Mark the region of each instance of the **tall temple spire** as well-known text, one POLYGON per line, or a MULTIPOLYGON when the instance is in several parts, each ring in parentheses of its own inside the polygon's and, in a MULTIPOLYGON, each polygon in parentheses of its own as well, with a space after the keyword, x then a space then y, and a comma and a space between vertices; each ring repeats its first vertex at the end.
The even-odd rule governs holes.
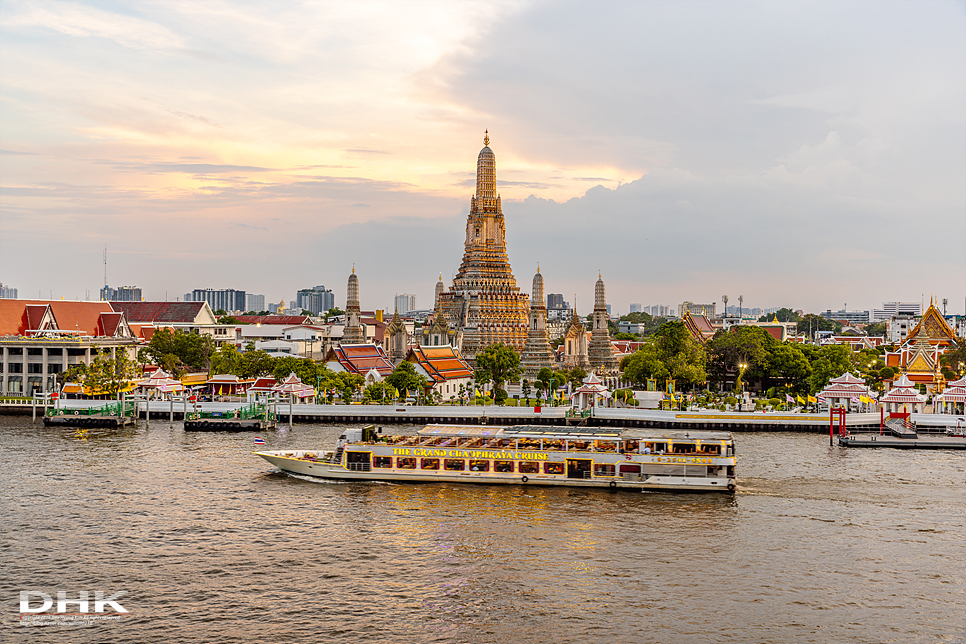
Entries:
POLYGON ((599 271, 599 278, 595 286, 595 301, 593 315, 593 324, 590 343, 588 352, 588 356, 591 367, 605 371, 615 371, 618 367, 618 363, 610 337, 606 304, 605 286, 599 271))
POLYGON ((547 328, 547 316, 544 286, 544 279, 540 272, 538 263, 537 271, 533 279, 531 298, 530 319, 527 341, 520 360, 525 368, 524 375, 533 382, 541 368, 552 367, 553 359, 553 352, 549 343, 547 328))
POLYGON ((489 144, 488 130, 485 130, 484 142, 484 146, 488 146, 489 144))
POLYGON ((527 295, 520 292, 511 268, 506 249, 505 221, 496 187, 496 165, 495 154, 489 146, 489 138, 487 130, 484 139, 485 146, 478 154, 476 192, 471 198, 470 211, 467 218, 463 260, 453 280, 451 290, 442 292, 438 298, 439 313, 462 336, 459 341, 465 357, 472 363, 477 353, 489 345, 502 342, 519 351, 526 345, 529 323, 529 308, 527 295))
POLYGON ((345 313, 345 325, 341 344, 361 344, 365 342, 364 332, 361 323, 361 313, 359 299, 359 284, 358 277, 355 272, 355 267, 353 263, 353 270, 349 277, 347 287, 347 297, 345 313))

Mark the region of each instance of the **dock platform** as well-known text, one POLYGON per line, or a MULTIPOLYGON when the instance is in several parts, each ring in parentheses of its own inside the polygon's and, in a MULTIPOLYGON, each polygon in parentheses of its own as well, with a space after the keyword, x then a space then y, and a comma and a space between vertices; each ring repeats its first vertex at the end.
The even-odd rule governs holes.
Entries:
POLYGON ((51 427, 110 428, 117 428, 131 426, 135 425, 135 419, 129 416, 124 417, 112 416, 90 415, 75 415, 71 413, 58 414, 45 416, 43 420, 45 426, 51 427))
POLYGON ((850 434, 838 439, 839 445, 846 447, 888 448, 907 449, 953 449, 966 450, 966 437, 960 436, 931 435, 921 436, 917 435, 913 432, 913 438, 900 438, 896 436, 887 434, 850 434))
POLYGON ((276 425, 274 420, 252 419, 228 418, 200 418, 192 420, 190 419, 184 422, 184 431, 258 431, 275 429, 276 425))

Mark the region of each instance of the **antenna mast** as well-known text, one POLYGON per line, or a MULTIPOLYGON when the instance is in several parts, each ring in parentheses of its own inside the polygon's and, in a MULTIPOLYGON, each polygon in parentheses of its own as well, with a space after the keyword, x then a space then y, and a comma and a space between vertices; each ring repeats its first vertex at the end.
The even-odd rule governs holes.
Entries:
POLYGON ((103 281, 104 286, 108 286, 107 277, 107 247, 105 243, 103 254, 104 276, 104 283, 103 281))

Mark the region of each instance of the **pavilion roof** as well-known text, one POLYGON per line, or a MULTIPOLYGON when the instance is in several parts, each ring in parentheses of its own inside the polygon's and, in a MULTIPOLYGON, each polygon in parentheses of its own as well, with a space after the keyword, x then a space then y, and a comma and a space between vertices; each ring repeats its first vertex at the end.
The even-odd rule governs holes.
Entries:
POLYGON ((433 379, 435 384, 446 381, 473 377, 473 370, 460 353, 458 349, 449 345, 435 346, 415 345, 409 350, 406 360, 419 364, 429 375, 433 379))
POLYGON ((331 348, 325 358, 325 362, 337 361, 347 372, 364 375, 374 368, 383 376, 389 375, 393 370, 393 365, 381 345, 373 344, 340 344, 339 346, 331 348))
POLYGON ((940 394, 934 398, 934 402, 966 402, 966 386, 957 386, 948 388, 940 394))

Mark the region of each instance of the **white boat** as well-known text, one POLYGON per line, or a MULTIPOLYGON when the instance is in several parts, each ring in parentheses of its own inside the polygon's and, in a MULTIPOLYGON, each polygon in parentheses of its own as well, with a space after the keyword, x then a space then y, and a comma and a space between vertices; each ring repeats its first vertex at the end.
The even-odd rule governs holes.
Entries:
POLYGON ((549 485, 638 489, 734 492, 736 486, 734 441, 731 433, 712 431, 676 431, 582 427, 511 426, 505 427, 429 425, 414 434, 387 435, 372 427, 345 430, 333 451, 304 450, 256 451, 257 455, 283 471, 329 479, 373 481, 549 485))

